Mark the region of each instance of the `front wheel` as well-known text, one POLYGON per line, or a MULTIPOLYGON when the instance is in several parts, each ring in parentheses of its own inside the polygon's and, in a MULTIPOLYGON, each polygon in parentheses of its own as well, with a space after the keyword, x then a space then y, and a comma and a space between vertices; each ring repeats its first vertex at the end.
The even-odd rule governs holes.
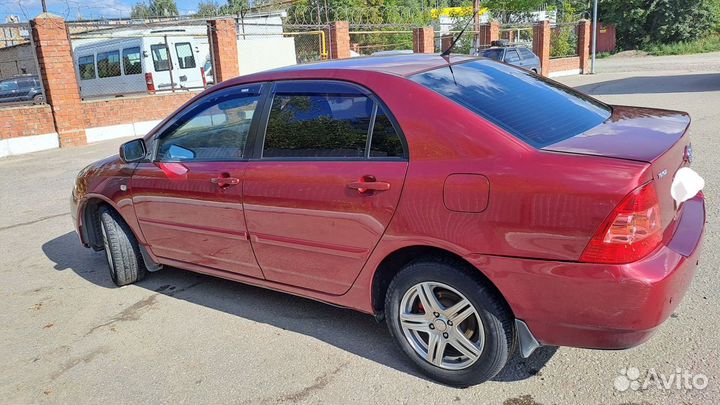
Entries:
POLYGON ((99 211, 99 225, 103 241, 104 249, 111 277, 114 283, 119 286, 130 284, 143 279, 146 274, 146 269, 138 243, 131 229, 117 212, 107 207, 101 207, 99 211))
POLYGON ((34 96, 32 100, 33 102, 33 104, 44 104, 45 102, 45 96, 42 94, 38 94, 34 96))
POLYGON ((511 314, 504 301, 497 292, 477 277, 472 276, 462 268, 464 264, 438 259, 412 263, 398 273, 391 283, 386 297, 385 312, 389 329, 397 343, 419 369, 433 379, 449 385, 463 387, 481 383, 494 377, 503 368, 512 352, 514 331, 511 314))

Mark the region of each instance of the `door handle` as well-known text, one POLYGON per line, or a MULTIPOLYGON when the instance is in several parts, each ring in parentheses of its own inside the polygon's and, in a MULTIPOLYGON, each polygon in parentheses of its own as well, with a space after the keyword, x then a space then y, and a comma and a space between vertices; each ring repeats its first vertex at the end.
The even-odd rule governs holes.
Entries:
POLYGON ((355 189, 360 193, 366 193, 372 191, 385 191, 389 190, 391 185, 387 182, 377 181, 374 176, 364 176, 358 181, 347 184, 348 188, 355 189))
POLYGON ((229 177, 215 177, 217 178, 212 178, 209 180, 213 183, 218 185, 218 186, 223 188, 238 184, 240 183, 240 179, 239 178, 229 177))

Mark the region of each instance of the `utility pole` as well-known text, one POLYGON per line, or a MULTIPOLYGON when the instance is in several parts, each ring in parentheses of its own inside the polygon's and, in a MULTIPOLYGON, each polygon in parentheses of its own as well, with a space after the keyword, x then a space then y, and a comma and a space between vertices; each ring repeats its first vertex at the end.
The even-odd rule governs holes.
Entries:
POLYGON ((598 6, 598 0, 594 0, 593 13, 592 36, 592 50, 591 73, 595 74, 596 55, 597 41, 598 6))
POLYGON ((42 7, 43 13, 47 13, 47 9, 46 0, 41 0, 42 7))
POLYGON ((480 43, 479 31, 480 29, 480 17, 479 13, 480 5, 480 0, 473 0, 474 25, 474 45, 476 49, 479 49, 480 43))

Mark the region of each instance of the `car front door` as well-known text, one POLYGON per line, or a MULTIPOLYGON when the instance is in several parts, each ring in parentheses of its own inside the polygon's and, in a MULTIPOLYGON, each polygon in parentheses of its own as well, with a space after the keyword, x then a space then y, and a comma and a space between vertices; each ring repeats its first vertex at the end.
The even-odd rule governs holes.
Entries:
POLYGON ((266 106, 267 119, 254 148, 254 155, 245 174, 244 191, 244 206, 248 229, 256 257, 266 278, 278 282, 333 294, 342 294, 349 289, 388 225, 398 203, 408 164, 406 147, 396 124, 380 101, 366 90, 346 83, 334 81, 277 82, 266 106))
POLYGON ((154 254, 167 260, 193 264, 259 278, 263 277, 252 251, 245 225, 242 201, 242 181, 247 165, 246 153, 247 139, 255 130, 259 115, 254 114, 260 102, 262 84, 234 87, 213 93, 190 106, 160 131, 149 148, 153 151, 151 161, 139 164, 132 177, 131 188, 133 203, 142 233, 154 254))

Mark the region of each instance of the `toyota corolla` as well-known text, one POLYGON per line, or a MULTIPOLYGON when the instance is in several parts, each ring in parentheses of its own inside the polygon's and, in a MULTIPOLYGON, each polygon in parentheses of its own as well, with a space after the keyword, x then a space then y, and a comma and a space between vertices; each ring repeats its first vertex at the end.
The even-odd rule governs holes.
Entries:
POLYGON ((538 75, 490 60, 465 56, 398 55, 353 59, 290 67, 227 80, 196 96, 142 138, 125 143, 118 154, 82 169, 72 195, 72 211, 82 245, 105 253, 112 280, 119 285, 131 284, 164 267, 179 268, 294 294, 353 309, 384 319, 401 350, 430 378, 455 386, 478 384, 495 376, 514 353, 527 357, 541 344, 602 349, 625 349, 642 343, 675 309, 693 279, 706 219, 701 177, 691 169, 690 118, 683 112, 608 105, 538 75))

